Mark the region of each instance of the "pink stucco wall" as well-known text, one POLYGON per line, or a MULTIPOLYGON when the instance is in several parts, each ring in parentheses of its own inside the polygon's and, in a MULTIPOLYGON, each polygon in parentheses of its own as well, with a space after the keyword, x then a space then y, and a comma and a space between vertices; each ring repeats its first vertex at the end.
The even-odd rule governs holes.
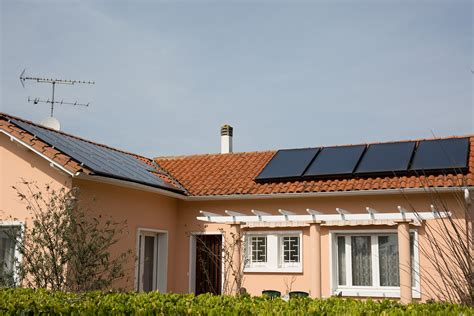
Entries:
POLYGON ((69 188, 71 185, 70 177, 66 174, 50 166, 50 163, 33 152, 15 142, 11 141, 6 135, 0 133, 0 209, 0 218, 5 218, 12 217, 22 221, 28 221, 30 215, 25 207, 25 203, 18 198, 16 190, 11 187, 15 186, 20 190, 26 190, 25 186, 21 184, 23 179, 29 182, 34 181, 37 186, 43 189, 45 185, 50 185, 54 188, 69 188))

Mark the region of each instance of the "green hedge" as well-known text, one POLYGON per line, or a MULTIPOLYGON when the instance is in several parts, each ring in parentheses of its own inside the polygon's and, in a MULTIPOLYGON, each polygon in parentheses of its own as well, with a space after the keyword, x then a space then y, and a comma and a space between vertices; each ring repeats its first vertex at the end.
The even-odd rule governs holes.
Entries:
POLYGON ((413 304, 405 306, 389 300, 385 300, 378 302, 370 300, 364 301, 350 299, 332 298, 324 300, 314 300, 307 298, 292 299, 288 302, 278 299, 272 300, 267 298, 243 296, 239 297, 204 295, 197 296, 191 295, 151 293, 146 294, 128 293, 110 293, 92 292, 81 294, 68 293, 29 289, 0 289, 0 315, 9 315, 59 314, 66 315, 106 315, 110 314, 127 315, 231 315, 342 315, 474 315, 474 309, 465 306, 443 303, 413 304))

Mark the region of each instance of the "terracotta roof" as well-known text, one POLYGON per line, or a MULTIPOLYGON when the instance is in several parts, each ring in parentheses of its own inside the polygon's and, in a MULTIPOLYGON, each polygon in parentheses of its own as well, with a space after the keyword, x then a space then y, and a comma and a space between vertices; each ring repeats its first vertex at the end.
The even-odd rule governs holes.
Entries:
MULTIPOLYGON (((185 195, 197 196, 242 195, 288 193, 330 192, 339 191, 357 191, 433 187, 450 187, 462 185, 474 186, 474 135, 470 135, 470 152, 468 173, 464 175, 447 174, 443 175, 358 178, 352 178, 325 180, 273 182, 265 183, 258 183, 253 180, 261 171, 277 151, 272 151, 198 155, 174 157, 161 157, 152 159, 93 142, 63 132, 53 131, 65 135, 127 154, 145 162, 156 170, 154 174, 179 190, 183 190, 185 195)), ((10 122, 9 119, 14 119, 39 126, 33 122, 9 115, 0 112, 0 128, 15 137, 29 145, 51 159, 59 163, 72 173, 81 172, 90 174, 94 173, 83 166, 80 162, 66 155, 10 122)))
POLYGON ((152 173, 178 190, 186 192, 179 182, 167 173, 159 166, 152 159, 94 142, 69 134, 63 132, 50 129, 30 121, 3 113, 0 112, 0 128, 13 136, 17 138, 59 164, 72 173, 82 172, 86 174, 93 174, 93 171, 83 166, 81 162, 63 153, 44 141, 38 138, 9 121, 9 120, 14 119, 36 126, 70 137, 98 146, 106 148, 129 155, 144 162, 156 170, 152 173))
POLYGON ((266 194, 287 193, 350 191, 436 187, 450 187, 462 185, 474 186, 474 136, 470 136, 470 146, 469 169, 468 174, 451 174, 422 176, 400 176, 365 178, 353 178, 307 181, 294 181, 263 183, 258 183, 253 180, 261 171, 276 152, 275 151, 199 155, 174 157, 159 157, 154 160, 182 184, 188 191, 188 195, 201 196, 266 194))

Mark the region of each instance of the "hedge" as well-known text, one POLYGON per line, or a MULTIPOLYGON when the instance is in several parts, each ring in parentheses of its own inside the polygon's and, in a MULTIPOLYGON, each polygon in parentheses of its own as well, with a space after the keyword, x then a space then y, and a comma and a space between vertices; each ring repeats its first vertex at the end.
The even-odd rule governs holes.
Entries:
POLYGON ((242 296, 238 297, 226 296, 217 296, 206 294, 197 296, 185 294, 135 293, 113 293, 91 292, 79 294, 20 288, 16 289, 0 289, 0 315, 34 315, 38 314, 49 315, 57 314, 66 315, 161 315, 474 315, 474 309, 466 306, 443 303, 434 303, 402 305, 396 302, 388 300, 378 301, 368 300, 364 301, 352 299, 333 298, 321 300, 315 300, 308 298, 301 298, 291 299, 287 302, 281 299, 271 299, 263 297, 242 296))

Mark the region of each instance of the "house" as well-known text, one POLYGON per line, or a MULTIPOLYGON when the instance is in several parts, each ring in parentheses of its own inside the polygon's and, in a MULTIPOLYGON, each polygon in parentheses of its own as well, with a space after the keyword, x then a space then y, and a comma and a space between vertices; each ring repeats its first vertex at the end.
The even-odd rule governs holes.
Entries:
MULTIPOLYGON (((1 169, 0 200, 0 214, 17 218, 15 223, 3 221, 0 225, 28 225, 30 216, 12 188, 23 178, 59 188, 79 187, 84 200, 95 200, 96 210, 119 221, 127 220, 128 230, 117 245, 117 249, 133 249, 137 259, 130 257, 125 269, 132 272, 130 278, 117 281, 117 286, 140 291, 170 291, 179 293, 226 292, 239 290, 238 281, 251 295, 260 295, 263 290, 304 291, 315 297, 338 295, 355 297, 398 298, 405 302, 415 299, 425 300, 437 297, 442 290, 432 284, 443 277, 433 264, 428 231, 447 217, 468 224, 474 180, 474 135, 439 139, 272 151, 232 153, 232 126, 222 126, 222 153, 190 156, 149 158, 116 149, 44 127, 27 120, 1 113, 0 118, 1 169), (229 262, 244 272, 230 273, 229 262), (441 200, 448 210, 439 210, 435 200, 441 200), (243 237, 243 244, 232 242, 234 236, 243 237), (233 246, 232 252, 224 253, 227 245, 233 246), (211 254, 219 260, 208 260, 211 254)), ((14 246, 4 242, 0 251, 3 260, 13 253, 14 246)))

